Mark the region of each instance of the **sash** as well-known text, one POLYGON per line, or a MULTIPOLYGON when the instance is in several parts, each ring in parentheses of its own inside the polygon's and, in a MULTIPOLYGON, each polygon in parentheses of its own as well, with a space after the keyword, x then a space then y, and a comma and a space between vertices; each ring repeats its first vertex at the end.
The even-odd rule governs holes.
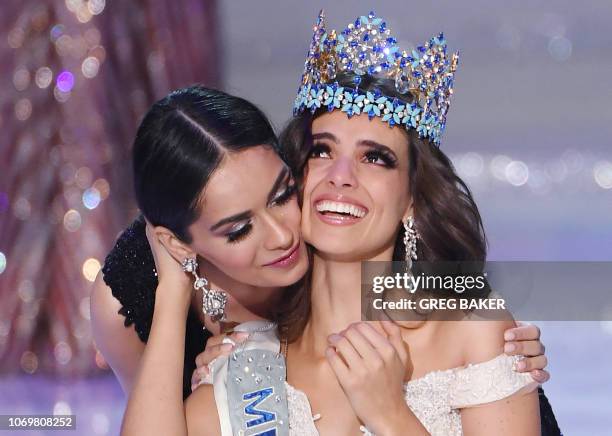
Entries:
POLYGON ((212 362, 214 394, 220 420, 222 436, 287 436, 289 432, 289 417, 285 384, 286 376, 286 366, 284 357, 280 352, 280 344, 275 323, 257 320, 244 323, 234 327, 235 331, 249 332, 250 336, 245 342, 237 345, 234 352, 227 357, 221 357, 212 362))

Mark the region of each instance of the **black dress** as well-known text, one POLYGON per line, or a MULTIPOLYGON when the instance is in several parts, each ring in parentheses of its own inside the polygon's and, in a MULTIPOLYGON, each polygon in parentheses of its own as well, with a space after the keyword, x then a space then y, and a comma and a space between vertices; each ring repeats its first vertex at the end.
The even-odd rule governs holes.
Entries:
MULTIPOLYGON (((107 256, 102 270, 105 283, 111 288, 113 296, 121 303, 122 307, 118 312, 125 317, 124 325, 128 327, 133 324, 138 336, 143 343, 147 342, 152 322, 157 282, 154 260, 146 236, 144 219, 140 216, 121 234, 112 250, 107 256)), ((186 327, 185 354, 183 377, 183 397, 187 398, 191 392, 191 376, 196 367, 195 360, 197 355, 203 351, 207 340, 210 336, 209 331, 204 331, 202 323, 194 309, 190 306, 186 327)))
MULTIPOLYGON (((115 245, 107 257, 103 268, 104 280, 111 289, 114 297, 118 299, 122 305, 119 313, 125 316, 125 327, 133 325, 140 339, 146 344, 150 330, 152 321, 157 283, 154 261, 146 236, 144 220, 140 216, 121 234, 115 245)), ((205 343, 210 335, 207 331, 205 332, 197 314, 190 308, 187 321, 185 349, 185 362, 183 380, 184 399, 191 393, 191 376, 195 367, 195 359, 198 354, 203 351, 205 343)), ((559 436, 561 433, 549 402, 541 387, 539 391, 541 426, 541 436, 559 436)))

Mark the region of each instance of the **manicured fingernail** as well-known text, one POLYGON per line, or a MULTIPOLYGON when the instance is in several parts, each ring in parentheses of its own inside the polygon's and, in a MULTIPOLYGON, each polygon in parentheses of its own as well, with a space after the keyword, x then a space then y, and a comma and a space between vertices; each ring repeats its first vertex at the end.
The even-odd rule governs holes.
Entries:
POLYGON ((221 347, 220 347, 223 352, 227 352, 231 351, 234 347, 234 345, 232 344, 222 344, 221 347))
POLYGON ((518 371, 522 371, 526 369, 526 363, 523 361, 519 361, 516 366, 518 371))
POLYGON ((235 332, 232 336, 238 341, 242 341, 247 340, 250 334, 247 332, 235 332))
POLYGON ((516 345, 512 343, 506 343, 504 346, 504 351, 505 353, 509 353, 515 351, 516 349, 516 345))
POLYGON ((504 339, 507 341, 515 340, 516 335, 515 334, 514 332, 510 331, 506 331, 504 334, 504 339))

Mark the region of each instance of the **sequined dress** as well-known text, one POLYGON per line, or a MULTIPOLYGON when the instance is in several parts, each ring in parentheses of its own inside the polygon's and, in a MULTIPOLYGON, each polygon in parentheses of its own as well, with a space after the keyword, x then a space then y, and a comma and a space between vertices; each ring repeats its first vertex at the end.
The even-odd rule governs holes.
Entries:
MULTIPOLYGON (((118 313, 125 317, 124 324, 127 328, 133 326, 140 340, 146 344, 151 327, 155 302, 155 291, 158 283, 155 271, 154 259, 147 240, 145 230, 145 223, 143 217, 138 217, 118 238, 113 248, 107 256, 102 270, 105 283, 110 287, 113 295, 122 305, 118 313)), ((203 330, 203 326, 196 312, 191 307, 187 317, 183 382, 183 397, 187 398, 191 392, 191 376, 196 367, 195 362, 196 356, 203 351, 210 334, 203 330)))

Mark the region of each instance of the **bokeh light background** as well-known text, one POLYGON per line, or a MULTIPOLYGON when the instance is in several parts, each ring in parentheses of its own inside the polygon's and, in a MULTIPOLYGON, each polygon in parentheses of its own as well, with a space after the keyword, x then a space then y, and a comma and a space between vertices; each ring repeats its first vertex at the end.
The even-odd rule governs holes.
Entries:
MULTIPOLYGON (((450 49, 460 49, 461 59, 443 147, 473 191, 483 215, 490 244, 490 260, 612 260, 612 34, 609 30, 612 5, 609 1, 488 1, 480 0, 421 2, 387 1, 200 1, 8 0, 0 11, 0 326, 0 413, 76 413, 79 435, 117 434, 125 399, 92 342, 89 320, 89 293, 92 282, 116 236, 135 216, 128 152, 138 121, 148 106, 174 88, 199 82, 243 96, 259 104, 279 128, 288 119, 318 8, 325 7, 330 28, 338 28, 371 9, 384 18, 402 46, 413 46, 444 30, 450 49)), ((553 379, 544 386, 565 435, 605 435, 612 429, 612 323, 593 320, 589 322, 540 322, 553 379)))

